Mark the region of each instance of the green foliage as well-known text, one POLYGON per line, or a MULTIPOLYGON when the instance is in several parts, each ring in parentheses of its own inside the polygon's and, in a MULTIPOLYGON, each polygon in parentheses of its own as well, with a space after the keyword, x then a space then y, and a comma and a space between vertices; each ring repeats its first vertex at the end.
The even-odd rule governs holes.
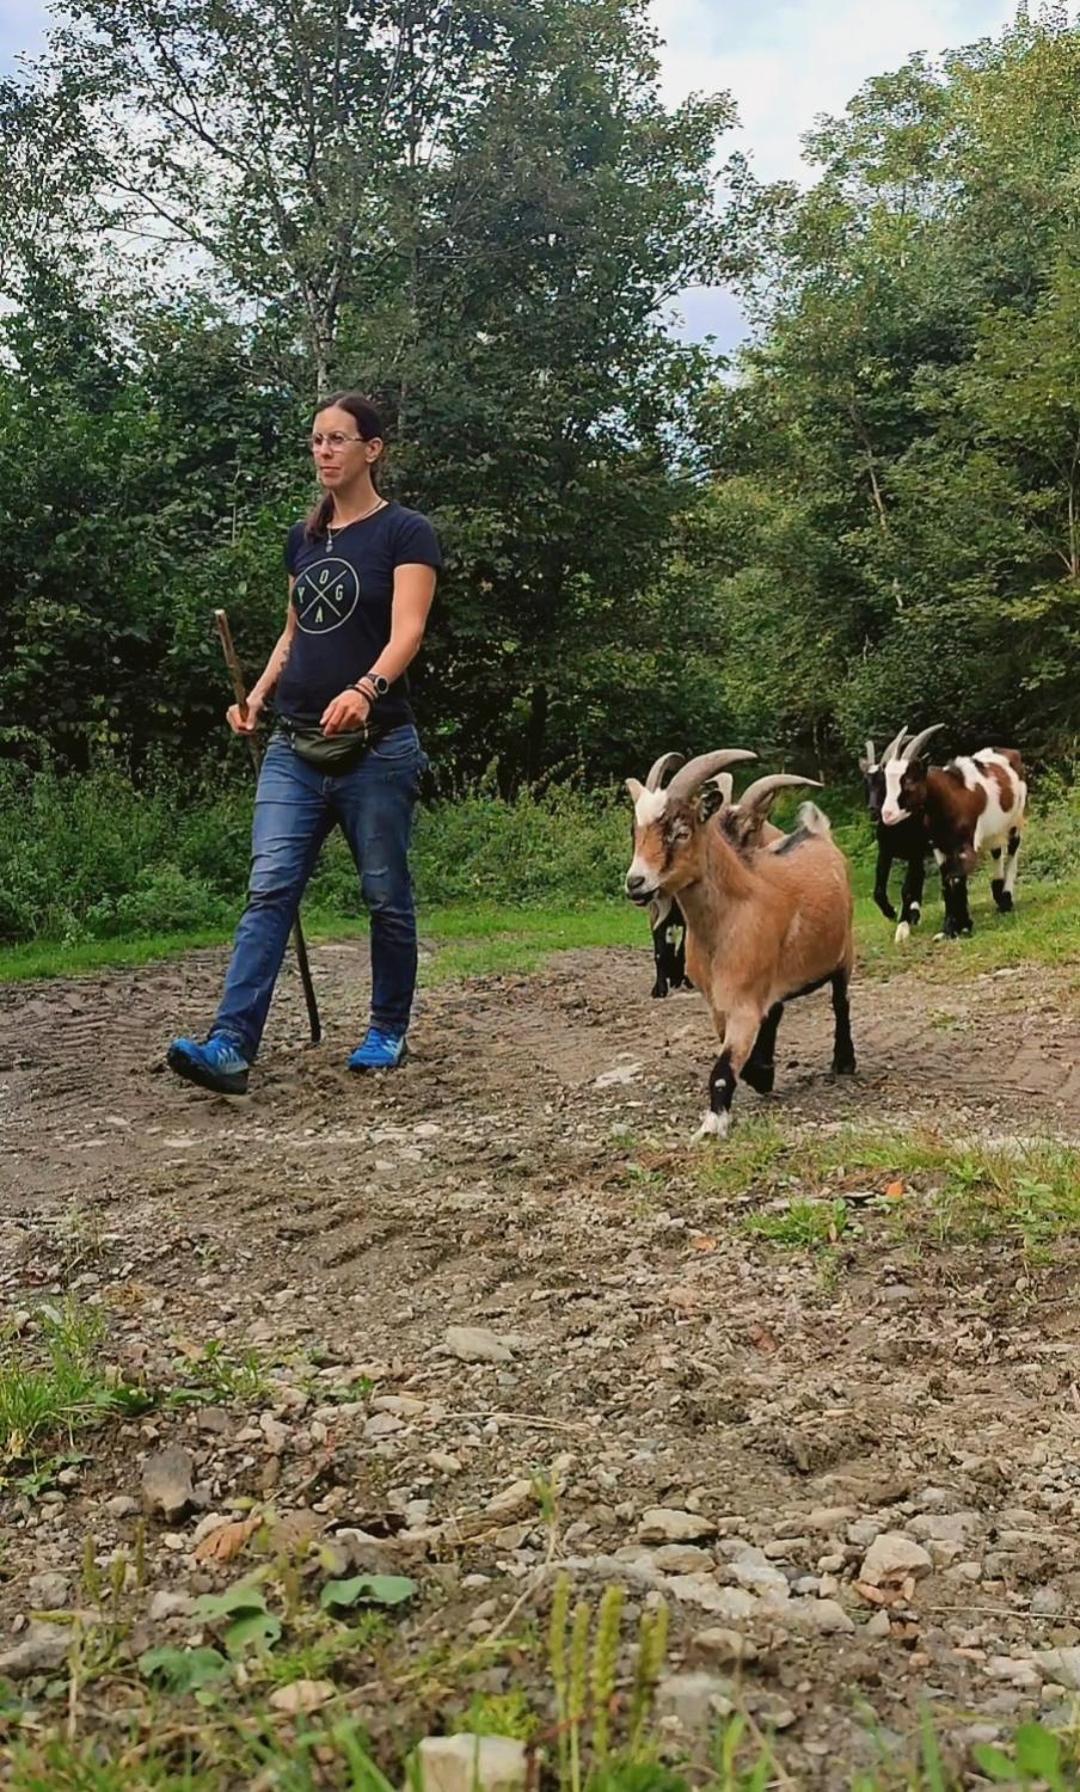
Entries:
POLYGON ((357 1604, 369 1604, 386 1607, 395 1607, 410 1601, 418 1590, 416 1582, 406 1577, 381 1574, 369 1575, 364 1574, 348 1578, 328 1581, 321 1590, 320 1606, 333 1612, 349 1609, 357 1604))
POLYGON ((848 1210, 844 1201, 822 1202, 794 1200, 783 1213, 753 1215, 746 1221, 746 1228, 750 1233, 777 1245, 808 1249, 821 1249, 835 1244, 846 1228, 848 1221, 848 1210))
POLYGON ((77 1430, 95 1425, 111 1413, 141 1410, 146 1402, 140 1391, 127 1388, 106 1374, 102 1355, 105 1327, 101 1314, 69 1302, 59 1308, 42 1306, 37 1313, 35 1335, 0 1337, 0 1461, 16 1461, 35 1457, 41 1444, 58 1436, 72 1437, 77 1430))
POLYGON ((174 1647, 160 1647, 144 1652, 138 1659, 139 1673, 149 1681, 161 1684, 170 1692, 180 1696, 220 1682, 228 1677, 230 1669, 227 1662, 216 1649, 208 1648, 183 1649, 174 1647))
POLYGON ((808 140, 819 178, 807 192, 758 186, 741 164, 734 169, 739 242, 760 330, 739 384, 716 393, 707 419, 717 480, 707 541, 716 600, 742 653, 733 656, 723 695, 741 722, 785 745, 818 751, 937 719, 948 721, 942 752, 1013 740, 1035 758, 1069 757, 1080 725, 1072 668, 1080 638, 1080 407, 1080 290, 1075 195, 1080 145, 1073 94, 1080 61, 1080 30, 1051 8, 933 66, 921 57, 866 83, 840 118, 821 120, 808 140), (755 678, 744 679, 745 654, 754 653, 755 678))

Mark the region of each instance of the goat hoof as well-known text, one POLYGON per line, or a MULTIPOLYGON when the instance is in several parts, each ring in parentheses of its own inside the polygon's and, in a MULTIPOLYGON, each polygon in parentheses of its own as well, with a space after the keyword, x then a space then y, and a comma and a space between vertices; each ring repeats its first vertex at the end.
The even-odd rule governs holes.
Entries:
POLYGON ((910 939, 911 928, 909 922, 903 921, 897 926, 894 937, 894 943, 898 945, 904 944, 910 939))
POLYGON ((668 993, 668 988, 654 987, 650 992, 652 999, 662 999, 667 997, 668 993))
POLYGON ((725 1111, 720 1113, 710 1111, 704 1117, 700 1127, 694 1135, 691 1142, 695 1144, 704 1142, 710 1138, 726 1138, 730 1125, 730 1113, 725 1111))
POLYGON ((832 1067, 833 1074, 837 1076, 850 1076, 856 1074, 856 1060, 853 1056, 843 1060, 834 1060, 832 1067))

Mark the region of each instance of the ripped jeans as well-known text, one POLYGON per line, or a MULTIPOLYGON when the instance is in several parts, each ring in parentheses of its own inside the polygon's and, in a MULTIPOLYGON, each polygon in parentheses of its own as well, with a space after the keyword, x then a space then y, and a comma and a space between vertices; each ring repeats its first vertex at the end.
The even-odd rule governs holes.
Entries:
POLYGON ((229 1036, 249 1063, 255 1059, 296 911, 323 844, 335 825, 340 824, 354 858, 371 924, 372 1024, 397 1035, 407 1030, 417 975, 417 933, 408 852, 420 778, 428 763, 412 723, 391 729, 371 746, 354 771, 330 777, 302 761, 281 732, 270 741, 259 775, 252 832, 252 861, 247 905, 237 928, 225 986, 213 1030, 229 1036))

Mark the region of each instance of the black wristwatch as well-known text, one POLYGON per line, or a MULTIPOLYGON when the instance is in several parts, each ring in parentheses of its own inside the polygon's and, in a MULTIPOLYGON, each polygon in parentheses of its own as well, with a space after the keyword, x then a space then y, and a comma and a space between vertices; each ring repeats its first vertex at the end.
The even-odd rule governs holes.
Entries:
POLYGON ((382 674, 368 673, 361 680, 357 681, 350 687, 365 695, 371 695, 367 687, 373 688, 375 701, 387 695, 390 688, 390 683, 382 674))

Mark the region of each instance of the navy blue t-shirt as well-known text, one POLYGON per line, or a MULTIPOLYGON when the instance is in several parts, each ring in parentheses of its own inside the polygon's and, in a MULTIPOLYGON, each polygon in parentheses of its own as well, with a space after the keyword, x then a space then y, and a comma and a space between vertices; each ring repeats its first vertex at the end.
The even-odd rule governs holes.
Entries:
MULTIPOLYGON (((432 524, 421 514, 392 501, 373 515, 330 532, 331 544, 324 535, 307 539, 303 521, 292 526, 286 543, 285 563, 295 581, 292 596, 297 625, 292 646, 275 694, 276 711, 286 720, 316 725, 330 701, 371 668, 390 640, 394 571, 400 564, 419 563, 438 569, 443 564, 439 542, 432 524)), ((374 715, 380 727, 412 721, 407 678, 402 676, 376 705, 374 715)))

